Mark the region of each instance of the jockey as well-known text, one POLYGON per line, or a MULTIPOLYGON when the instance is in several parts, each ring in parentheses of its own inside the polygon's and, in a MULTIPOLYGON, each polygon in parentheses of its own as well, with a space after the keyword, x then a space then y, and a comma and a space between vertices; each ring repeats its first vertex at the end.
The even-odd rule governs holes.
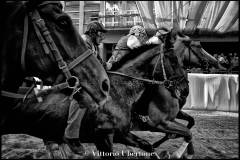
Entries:
POLYGON ((82 37, 86 44, 88 48, 92 50, 94 54, 101 63, 102 65, 103 63, 103 61, 100 55, 99 48, 100 43, 101 43, 104 38, 104 33, 108 32, 107 31, 101 23, 96 21, 93 21, 87 25, 87 28, 85 32, 82 36, 82 37))
POLYGON ((162 35, 165 35, 167 32, 168 34, 167 29, 158 29, 158 30, 154 36, 149 39, 145 30, 142 26, 136 25, 131 28, 128 35, 122 37, 118 42, 114 50, 112 55, 106 64, 106 69, 109 70, 111 69, 113 65, 120 61, 123 57, 131 52, 131 50, 141 47, 145 45, 155 44, 159 44, 162 43, 163 39, 162 40, 162 35))

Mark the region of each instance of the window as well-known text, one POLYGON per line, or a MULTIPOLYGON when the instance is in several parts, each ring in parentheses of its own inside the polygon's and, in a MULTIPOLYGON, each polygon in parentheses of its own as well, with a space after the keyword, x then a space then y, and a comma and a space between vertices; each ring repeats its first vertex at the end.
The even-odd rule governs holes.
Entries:
POLYGON ((64 2, 65 4, 64 11, 71 17, 73 24, 76 28, 78 31, 79 25, 79 5, 80 5, 79 1, 66 1, 64 2))
POLYGON ((87 24, 91 22, 92 21, 98 21, 99 17, 99 12, 85 12, 84 20, 84 24, 87 24))
POLYGON ((136 5, 135 1, 106 1, 105 4, 105 27, 130 27, 137 24, 142 24, 142 22, 136 5))

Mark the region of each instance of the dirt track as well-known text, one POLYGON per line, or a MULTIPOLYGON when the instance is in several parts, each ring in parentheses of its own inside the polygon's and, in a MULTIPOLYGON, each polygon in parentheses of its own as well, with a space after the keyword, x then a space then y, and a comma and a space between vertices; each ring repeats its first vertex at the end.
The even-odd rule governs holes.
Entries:
MULTIPOLYGON (((238 113, 217 112, 211 111, 193 111, 187 110, 185 111, 195 118, 196 124, 192 129, 193 139, 195 151, 194 159, 226 159, 239 158, 239 132, 238 134, 239 126, 238 113)), ((2 142, 1 157, 2 159, 15 158, 31 158, 38 159, 47 158, 47 153, 43 144, 42 140, 35 137, 30 136, 22 134, 13 135, 6 135, 2 136, 2 142)), ((183 140, 179 138, 179 139, 170 140, 166 142, 156 149, 158 153, 164 150, 167 150, 171 153, 177 149, 181 144, 183 140)), ((153 143, 165 135, 162 133, 154 133, 146 131, 144 132, 133 132, 137 135, 153 143)), ((120 144, 114 144, 114 152, 120 153, 124 150, 125 156, 131 152, 140 153, 144 153, 140 149, 127 146, 120 144)), ((99 158, 88 154, 96 151, 96 147, 92 144, 84 144, 88 156, 84 158, 99 158)), ((126 159, 131 158, 148 158, 143 156, 134 156, 130 157, 125 157, 126 159)), ((78 155, 71 158, 80 158, 78 155)))

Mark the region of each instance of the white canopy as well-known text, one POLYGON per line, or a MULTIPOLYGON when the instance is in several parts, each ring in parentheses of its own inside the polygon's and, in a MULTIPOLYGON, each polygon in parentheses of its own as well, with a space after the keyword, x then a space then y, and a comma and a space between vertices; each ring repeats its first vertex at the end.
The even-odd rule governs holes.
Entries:
POLYGON ((239 10, 239 1, 136 1, 136 3, 143 21, 145 28, 150 29, 155 29, 158 27, 176 28, 180 30, 190 31, 194 31, 196 29, 202 30, 213 31, 223 33, 234 31, 238 31, 239 23, 239 18, 238 14, 239 10))

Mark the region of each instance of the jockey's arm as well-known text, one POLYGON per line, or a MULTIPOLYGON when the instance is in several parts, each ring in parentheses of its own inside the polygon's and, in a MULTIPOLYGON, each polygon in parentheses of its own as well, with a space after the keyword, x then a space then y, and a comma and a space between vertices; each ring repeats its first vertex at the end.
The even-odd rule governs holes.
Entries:
POLYGON ((127 41, 127 45, 131 50, 137 48, 141 46, 141 44, 137 37, 132 35, 130 36, 129 37, 127 41))
POLYGON ((150 38, 148 39, 150 40, 146 41, 146 44, 150 45, 151 44, 160 44, 163 42, 156 36, 154 36, 150 38))
POLYGON ((134 36, 131 36, 128 38, 127 45, 130 49, 135 49, 145 45, 155 45, 160 44, 163 42, 156 36, 152 36, 154 37, 149 38, 149 40, 148 40, 143 44, 141 44, 139 40, 134 36))

